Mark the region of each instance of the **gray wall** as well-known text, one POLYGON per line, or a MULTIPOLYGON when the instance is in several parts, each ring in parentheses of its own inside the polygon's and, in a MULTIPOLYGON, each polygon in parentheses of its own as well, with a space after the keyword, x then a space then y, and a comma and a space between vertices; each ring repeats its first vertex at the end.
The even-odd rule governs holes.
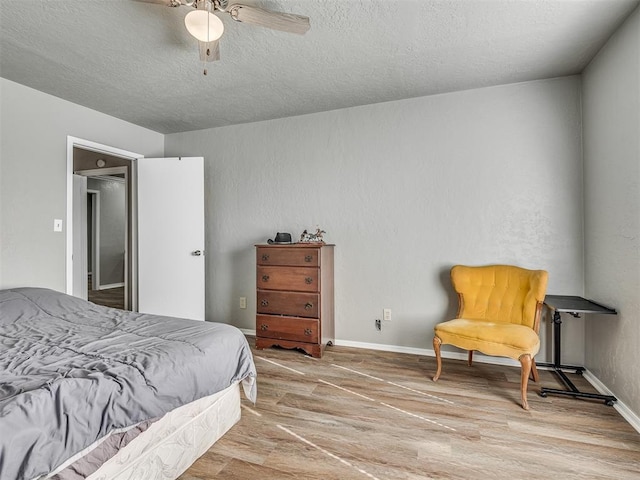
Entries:
MULTIPOLYGON (((65 234, 52 232, 53 218, 66 219, 66 140, 67 134, 150 156, 167 155, 205 155, 207 226, 207 318, 254 329, 255 296, 254 245, 282 230, 297 234, 318 224, 328 231, 326 239, 337 244, 336 298, 338 338, 350 341, 424 348, 429 346, 433 324, 450 316, 455 307, 446 272, 453 263, 506 262, 550 270, 550 293, 584 294, 615 307, 621 312, 615 319, 587 319, 586 354, 583 321, 564 322, 566 363, 586 363, 589 368, 636 412, 640 412, 638 369, 640 273, 638 253, 639 225, 638 14, 637 10, 588 68, 584 76, 584 195, 582 187, 580 77, 572 77, 454 93, 212 130, 164 136, 0 78, 0 287, 33 285, 65 290, 65 234), (376 333, 372 324, 386 306, 393 309, 393 320, 376 333), (236 308, 241 295, 250 299, 247 311, 236 308)), ((543 358, 549 359, 550 328, 543 324, 543 358)))
MULTIPOLYGON (((328 232, 324 239, 336 245, 336 335, 339 340, 430 349, 435 324, 454 315, 456 303, 447 274, 453 264, 513 263, 529 268, 544 268, 550 272, 549 292, 560 294, 583 294, 581 111, 579 76, 487 88, 222 128, 166 135, 166 155, 201 155, 205 157, 207 284, 207 320, 230 322, 245 329, 255 329, 255 245, 285 230, 296 237, 305 229, 319 225, 328 232), (393 321, 384 323, 381 333, 375 329, 374 319, 382 317, 382 308, 392 308, 393 321), (249 298, 247 311, 237 308, 240 295, 249 298)), ((565 329, 565 361, 581 363, 584 359, 584 323, 573 322, 565 329)), ((542 328, 543 348, 541 359, 550 359, 550 331, 546 322, 542 328)))
POLYGON ((585 252, 585 294, 589 297, 618 309, 617 317, 595 316, 587 320, 586 341, 586 362, 588 369, 633 411, 640 416, 640 10, 637 9, 593 60, 584 73, 583 99, 584 109, 585 252))
POLYGON ((127 220, 126 213, 126 184, 122 181, 113 181, 104 179, 88 178, 87 183, 88 189, 100 191, 99 234, 99 255, 100 270, 99 286, 124 284, 125 258, 126 224, 127 220))
POLYGON ((5 288, 20 286, 42 286, 65 292, 66 229, 68 224, 66 216, 67 198, 67 139, 68 135, 138 153, 147 156, 163 156, 163 135, 0 78, 0 245, 0 287, 5 288), (56 218, 64 220, 64 231, 60 233, 53 232, 53 222, 56 218))

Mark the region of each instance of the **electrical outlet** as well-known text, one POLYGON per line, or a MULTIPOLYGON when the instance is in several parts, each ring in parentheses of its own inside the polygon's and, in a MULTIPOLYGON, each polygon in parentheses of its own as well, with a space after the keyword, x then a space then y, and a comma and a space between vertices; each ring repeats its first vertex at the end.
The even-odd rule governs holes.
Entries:
POLYGON ((391 309, 383 309, 383 317, 384 321, 390 321, 392 320, 391 309))
POLYGON ((239 300, 239 308, 242 309, 246 309, 247 307, 247 301, 246 297, 240 297, 239 300))

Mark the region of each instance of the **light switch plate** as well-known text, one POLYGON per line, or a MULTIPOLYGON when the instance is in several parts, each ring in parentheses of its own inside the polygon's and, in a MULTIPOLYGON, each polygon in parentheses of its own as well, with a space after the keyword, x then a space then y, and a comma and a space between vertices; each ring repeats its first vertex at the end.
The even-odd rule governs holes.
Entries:
POLYGON ((383 309, 383 320, 386 321, 390 321, 392 320, 391 309, 383 309))
POLYGON ((54 232, 62 232, 62 227, 63 223, 62 219, 54 219, 54 229, 53 227, 54 232))

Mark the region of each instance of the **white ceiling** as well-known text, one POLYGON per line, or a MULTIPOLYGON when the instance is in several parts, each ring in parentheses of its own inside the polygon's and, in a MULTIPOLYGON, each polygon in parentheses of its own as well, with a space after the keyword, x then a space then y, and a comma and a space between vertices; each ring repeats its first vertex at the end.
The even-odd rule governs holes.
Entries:
POLYGON ((473 88, 575 74, 580 73, 623 20, 639 5, 637 0, 237 0, 243 3, 311 17, 311 29, 304 37, 234 22, 227 14, 221 14, 226 29, 221 41, 221 61, 209 65, 207 77, 203 75, 196 42, 186 31, 182 20, 189 7, 172 8, 129 0, 2 0, 0 8, 0 76, 162 133, 170 133, 249 122, 473 88))

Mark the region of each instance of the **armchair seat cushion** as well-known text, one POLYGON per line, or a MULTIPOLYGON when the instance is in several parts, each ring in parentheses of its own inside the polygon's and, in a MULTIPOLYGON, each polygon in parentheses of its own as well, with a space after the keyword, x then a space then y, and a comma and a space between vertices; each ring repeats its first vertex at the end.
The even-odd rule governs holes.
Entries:
POLYGON ((538 336, 532 328, 523 325, 507 323, 500 323, 483 320, 458 318, 435 325, 435 335, 445 344, 451 344, 469 351, 476 350, 488 355, 509 357, 518 360, 521 355, 530 354, 532 358, 538 353, 540 346, 540 341, 538 336))

